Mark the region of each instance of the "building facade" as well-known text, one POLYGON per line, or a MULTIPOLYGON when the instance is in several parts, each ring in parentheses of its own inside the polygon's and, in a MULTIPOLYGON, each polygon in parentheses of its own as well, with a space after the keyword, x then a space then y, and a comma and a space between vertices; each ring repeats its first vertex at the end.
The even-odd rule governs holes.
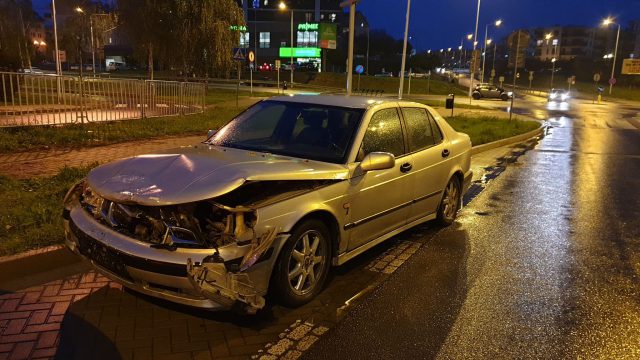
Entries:
POLYGON ((604 53, 610 38, 604 29, 596 28, 573 26, 556 26, 554 27, 538 28, 534 30, 535 52, 535 57, 543 61, 548 61, 554 58, 561 60, 570 60, 579 57, 586 57, 590 58, 602 56, 604 53))
POLYGON ((321 0, 294 0, 284 1, 286 8, 282 9, 280 5, 281 1, 267 0, 237 0, 238 4, 243 10, 246 26, 236 26, 231 28, 240 32, 240 41, 239 46, 250 48, 254 51, 256 67, 264 66, 268 69, 272 68, 276 60, 281 60, 282 64, 289 64, 293 54, 293 62, 298 66, 307 66, 320 69, 323 57, 328 49, 321 49, 319 33, 320 23, 327 23, 336 24, 339 35, 341 31, 341 25, 344 14, 337 1, 321 0))

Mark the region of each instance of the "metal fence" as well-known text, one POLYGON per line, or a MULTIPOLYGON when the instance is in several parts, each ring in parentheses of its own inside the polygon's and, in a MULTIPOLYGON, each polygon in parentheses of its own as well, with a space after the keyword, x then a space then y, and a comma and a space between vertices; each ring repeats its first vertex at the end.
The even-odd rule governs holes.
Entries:
POLYGON ((42 74, 27 74, 0 72, 0 127, 28 126, 33 125, 57 125, 122 120, 139 119, 147 117, 182 115, 204 112, 205 84, 187 82, 85 77, 42 74))

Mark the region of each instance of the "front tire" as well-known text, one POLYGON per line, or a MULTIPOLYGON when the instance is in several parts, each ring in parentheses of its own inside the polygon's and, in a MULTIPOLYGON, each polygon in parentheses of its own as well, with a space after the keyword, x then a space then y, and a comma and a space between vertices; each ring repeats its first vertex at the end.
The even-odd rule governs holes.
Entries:
POLYGON ((482 96, 478 93, 473 93, 472 96, 474 100, 479 100, 481 97, 482 96))
POLYGON ((449 226, 454 222, 461 204, 461 186, 457 177, 453 176, 449 181, 444 190, 442 199, 438 208, 437 217, 437 222, 442 226, 449 226))
POLYGON ((323 288, 328 275, 331 262, 331 243, 330 232, 324 223, 315 219, 305 221, 297 226, 291 236, 284 245, 274 269, 273 280, 274 290, 284 305, 292 307, 298 307, 312 300, 323 288))
POLYGON ((506 94, 502 94, 501 97, 502 100, 505 101, 509 100, 509 96, 506 94))

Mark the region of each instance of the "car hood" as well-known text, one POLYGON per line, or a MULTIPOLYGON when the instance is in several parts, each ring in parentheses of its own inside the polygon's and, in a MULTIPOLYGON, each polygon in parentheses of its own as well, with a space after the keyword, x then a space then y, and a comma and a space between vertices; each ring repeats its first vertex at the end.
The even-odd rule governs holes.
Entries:
POLYGON ((137 156, 118 160, 95 168, 87 175, 87 182, 90 188, 102 197, 117 202, 154 206, 180 204, 218 197, 239 187, 247 181, 300 180, 343 180, 348 178, 349 170, 347 166, 242 150, 203 145, 192 147, 186 147, 161 153, 137 156))

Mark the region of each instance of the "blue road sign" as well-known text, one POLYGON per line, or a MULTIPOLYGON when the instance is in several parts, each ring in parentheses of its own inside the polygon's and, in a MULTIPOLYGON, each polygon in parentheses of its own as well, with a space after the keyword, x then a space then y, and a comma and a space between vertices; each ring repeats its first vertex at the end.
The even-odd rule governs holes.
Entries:
POLYGON ((357 65, 355 69, 356 73, 358 74, 362 74, 364 71, 364 67, 361 65, 357 65))
POLYGON ((246 58, 246 48, 233 48, 233 59, 236 60, 245 60, 246 58))

